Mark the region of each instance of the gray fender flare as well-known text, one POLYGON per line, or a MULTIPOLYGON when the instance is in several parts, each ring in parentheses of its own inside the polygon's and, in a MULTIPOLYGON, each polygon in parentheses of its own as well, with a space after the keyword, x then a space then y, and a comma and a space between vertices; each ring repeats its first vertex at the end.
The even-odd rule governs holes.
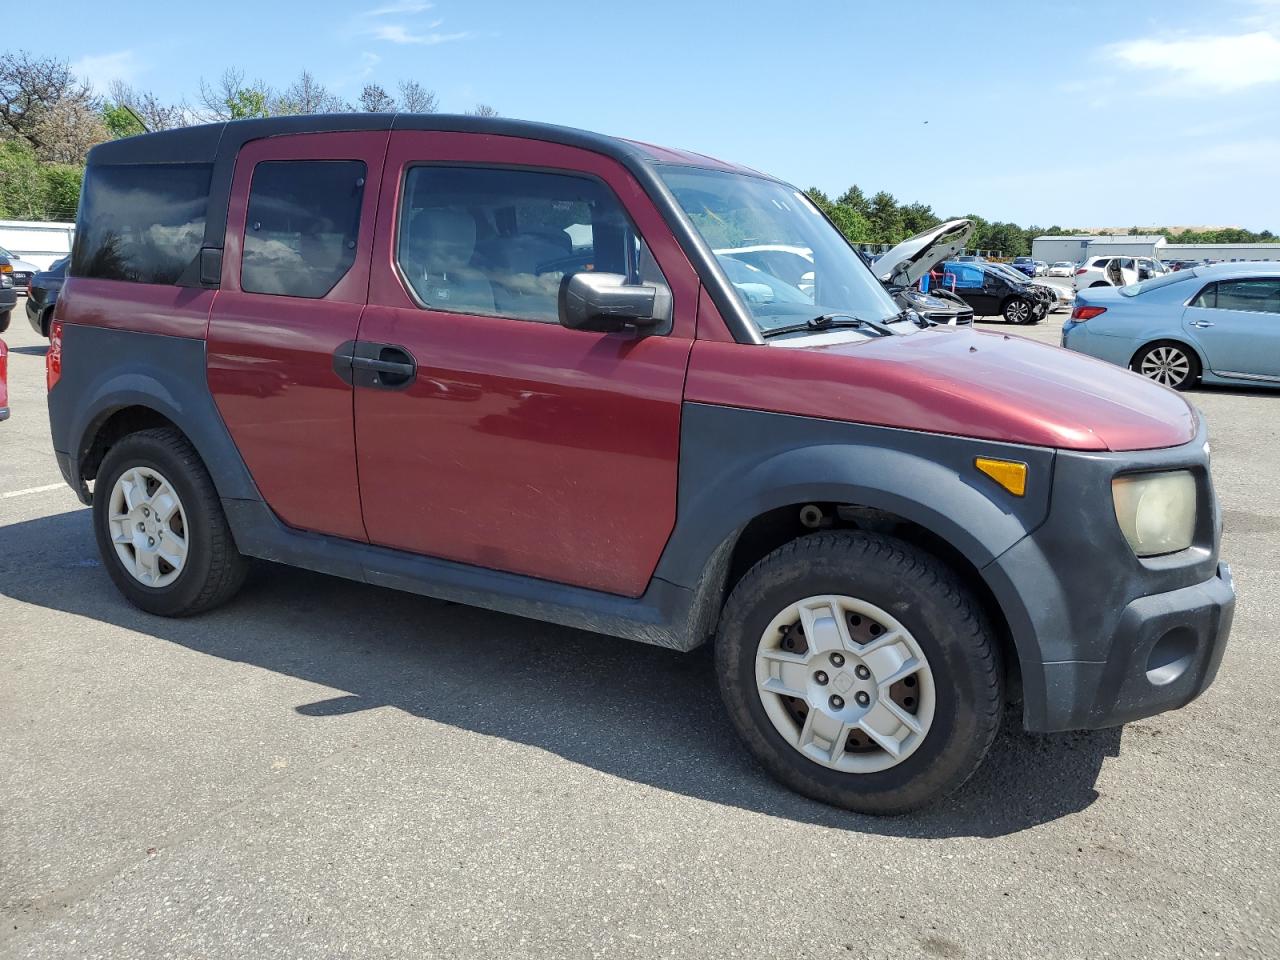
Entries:
POLYGON ((80 462, 103 423, 117 411, 134 406, 148 408, 170 420, 188 437, 208 469, 220 496, 225 499, 262 499, 209 392, 205 370, 205 345, 203 341, 67 324, 64 328, 64 360, 61 380, 49 396, 51 427, 55 450, 70 457, 77 480, 80 462), (137 349, 139 337, 146 337, 145 349, 137 349))

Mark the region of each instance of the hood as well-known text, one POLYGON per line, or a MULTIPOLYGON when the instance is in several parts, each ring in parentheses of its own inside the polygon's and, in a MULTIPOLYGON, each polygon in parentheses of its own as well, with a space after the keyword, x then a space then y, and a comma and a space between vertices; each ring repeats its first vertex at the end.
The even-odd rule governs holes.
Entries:
POLYGON ((1178 393, 1111 364, 1014 335, 973 331, 969 328, 934 327, 911 336, 837 342, 817 338, 809 345, 788 344, 785 358, 770 356, 777 348, 697 342, 690 369, 687 399, 777 412, 1062 449, 1128 451, 1180 446, 1193 440, 1199 425, 1193 409, 1178 393))
POLYGON ((877 259, 873 268, 877 276, 882 282, 896 285, 909 286, 917 282, 937 264, 962 252, 974 229, 972 220, 960 219, 947 222, 905 240, 877 259), (906 271, 906 283, 895 281, 894 273, 900 268, 906 271))

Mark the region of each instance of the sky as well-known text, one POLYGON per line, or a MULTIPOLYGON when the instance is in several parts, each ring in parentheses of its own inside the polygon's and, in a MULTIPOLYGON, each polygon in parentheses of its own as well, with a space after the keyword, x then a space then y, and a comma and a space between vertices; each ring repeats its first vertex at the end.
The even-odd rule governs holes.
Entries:
POLYGON ((171 100, 197 101, 201 78, 212 82, 228 67, 283 88, 304 68, 343 97, 355 99, 364 83, 415 79, 438 94, 442 111, 461 112, 485 102, 509 117, 558 123, 716 155, 837 196, 850 184, 930 204, 940 216, 969 214, 1039 226, 1207 225, 1280 230, 1280 0, 1162 0, 1154 4, 1004 2, 675 0, 617 3, 606 0, 310 0, 220 0, 216 3, 63 0, 56 29, 25 32, 29 51, 63 59, 102 92, 117 78, 171 100))

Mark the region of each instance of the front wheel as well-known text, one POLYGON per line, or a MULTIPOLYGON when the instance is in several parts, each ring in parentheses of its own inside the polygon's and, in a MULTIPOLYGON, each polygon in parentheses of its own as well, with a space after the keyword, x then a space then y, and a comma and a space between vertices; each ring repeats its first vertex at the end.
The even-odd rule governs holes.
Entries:
POLYGON ((184 616, 207 610, 229 599, 242 585, 249 563, 237 550, 211 478, 191 443, 174 429, 158 428, 131 434, 110 448, 99 469, 93 495, 93 523, 103 562, 114 583, 130 602, 148 612, 165 616, 184 616))
POLYGON ((716 664, 721 692, 736 730, 767 771, 792 789, 821 801, 867 814, 898 814, 926 805, 958 789, 980 765, 999 728, 1003 695, 999 647, 975 597, 949 568, 927 553, 894 538, 858 532, 810 535, 785 545, 756 564, 736 586, 723 612, 716 640, 716 664))
POLYGON ((1010 323, 1024 325, 1035 322, 1033 307, 1029 301, 1021 297, 1014 297, 1005 303, 1002 311, 1004 319, 1010 323))
POLYGON ((0 314, 0 333, 4 333, 10 327, 12 311, 8 310, 0 314))
POLYGON ((1180 391, 1192 388, 1200 377, 1200 363, 1195 354, 1183 345, 1170 342, 1151 344, 1144 348, 1133 358, 1131 369, 1152 380, 1180 391))

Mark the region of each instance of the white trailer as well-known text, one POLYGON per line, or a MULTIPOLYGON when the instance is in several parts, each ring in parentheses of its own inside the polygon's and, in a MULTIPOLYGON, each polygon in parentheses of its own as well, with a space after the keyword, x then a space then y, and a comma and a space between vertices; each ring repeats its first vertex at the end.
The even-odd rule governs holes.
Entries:
POLYGON ((0 220, 0 246, 19 258, 33 264, 42 270, 70 252, 75 228, 75 223, 0 220))

